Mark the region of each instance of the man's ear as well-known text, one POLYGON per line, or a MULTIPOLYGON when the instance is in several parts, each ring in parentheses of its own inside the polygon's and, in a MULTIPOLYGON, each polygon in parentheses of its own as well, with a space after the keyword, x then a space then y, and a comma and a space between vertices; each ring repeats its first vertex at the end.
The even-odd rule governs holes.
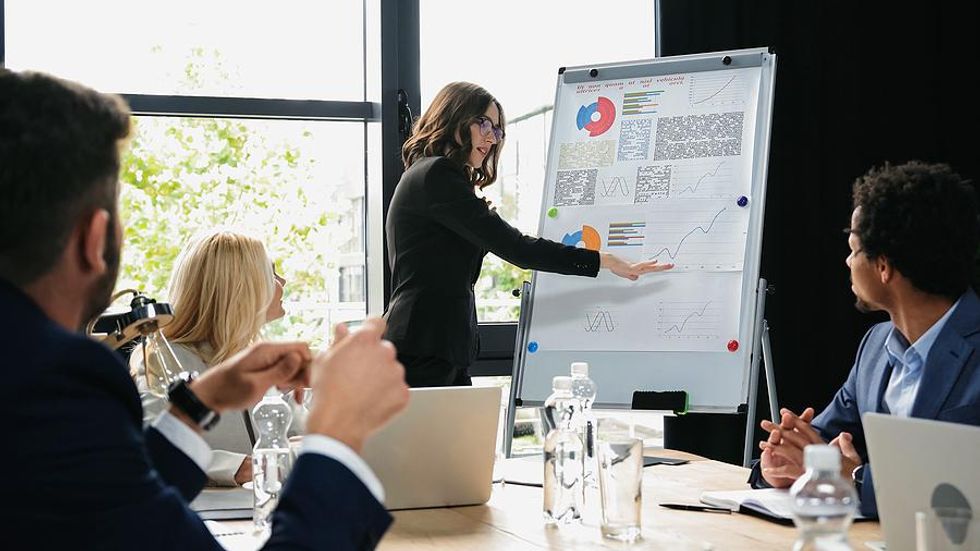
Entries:
POLYGON ((111 216, 106 209, 97 209, 82 223, 81 248, 81 254, 84 270, 90 270, 96 275, 102 275, 109 269, 105 257, 105 248, 107 244, 108 232, 113 231, 111 224, 111 216))
POLYGON ((878 273, 881 283, 886 284, 890 282, 895 277, 895 270, 888 259, 884 255, 879 255, 875 260, 875 267, 878 273))

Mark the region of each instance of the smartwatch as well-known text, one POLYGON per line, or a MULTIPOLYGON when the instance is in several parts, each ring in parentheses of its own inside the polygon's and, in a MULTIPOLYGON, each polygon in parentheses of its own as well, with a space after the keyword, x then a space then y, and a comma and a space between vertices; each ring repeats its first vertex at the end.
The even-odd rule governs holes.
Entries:
POLYGON ((851 477, 857 492, 860 495, 862 489, 865 466, 865 464, 861 464, 853 469, 851 473, 851 477))
POLYGON ((190 388, 189 384, 194 378, 193 374, 189 374, 186 378, 179 378, 168 387, 168 399, 173 406, 179 409, 204 431, 210 430, 218 423, 220 416, 217 412, 209 408, 203 403, 198 398, 190 388))

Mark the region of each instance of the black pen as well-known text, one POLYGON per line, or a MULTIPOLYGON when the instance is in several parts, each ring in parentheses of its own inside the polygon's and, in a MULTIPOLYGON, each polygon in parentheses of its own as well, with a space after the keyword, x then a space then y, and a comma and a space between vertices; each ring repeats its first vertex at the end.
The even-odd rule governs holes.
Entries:
POLYGON ((683 504, 677 503, 660 503, 659 505, 666 508, 679 510, 711 512, 726 513, 730 514, 732 513, 731 509, 707 506, 683 504))

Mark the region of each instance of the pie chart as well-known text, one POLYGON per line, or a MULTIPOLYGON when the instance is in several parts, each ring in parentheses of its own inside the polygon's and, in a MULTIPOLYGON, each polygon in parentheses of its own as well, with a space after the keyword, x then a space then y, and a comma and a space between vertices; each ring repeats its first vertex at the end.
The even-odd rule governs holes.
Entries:
POLYGON ((591 226, 587 225, 583 225, 580 230, 565 234, 561 241, 566 245, 598 251, 601 246, 601 238, 597 230, 591 226))
POLYGON ((597 101, 591 104, 581 106, 577 114, 576 122, 579 130, 587 130, 591 138, 602 134, 609 130, 615 121, 616 115, 615 107, 612 101, 605 97, 598 97, 597 101))

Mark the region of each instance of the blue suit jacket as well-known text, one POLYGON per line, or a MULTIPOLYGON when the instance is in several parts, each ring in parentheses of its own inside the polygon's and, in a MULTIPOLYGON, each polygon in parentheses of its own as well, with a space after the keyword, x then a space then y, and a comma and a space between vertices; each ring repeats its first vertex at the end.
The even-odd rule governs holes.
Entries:
MULTIPOLYGON (((0 518, 0 531, 7 541, 23 542, 28 548, 120 549, 221 549, 199 518, 187 505, 205 484, 205 473, 155 429, 143 430, 139 395, 120 358, 100 344, 55 325, 24 293, 0 280, 0 367, 3 377, 0 394, 5 450, 0 459, 7 494, 0 518)), ((303 454, 297 460, 280 500, 267 548, 348 549, 373 548, 390 524, 391 517, 358 478, 338 461, 319 455, 303 454)))
MULTIPOLYGON (((927 357, 918 391, 910 413, 911 417, 930 419, 980 426, 980 301, 974 291, 968 290, 936 339, 927 357)), ((854 437, 854 445, 866 464, 861 492, 861 513, 867 516, 877 516, 872 473, 870 468, 861 417, 864 412, 885 412, 883 398, 893 367, 885 350, 886 339, 893 327, 891 321, 875 325, 867 332, 860 345, 855 363, 846 381, 829 404, 813 421, 813 425, 828 442, 842 431, 850 432, 854 437)))

